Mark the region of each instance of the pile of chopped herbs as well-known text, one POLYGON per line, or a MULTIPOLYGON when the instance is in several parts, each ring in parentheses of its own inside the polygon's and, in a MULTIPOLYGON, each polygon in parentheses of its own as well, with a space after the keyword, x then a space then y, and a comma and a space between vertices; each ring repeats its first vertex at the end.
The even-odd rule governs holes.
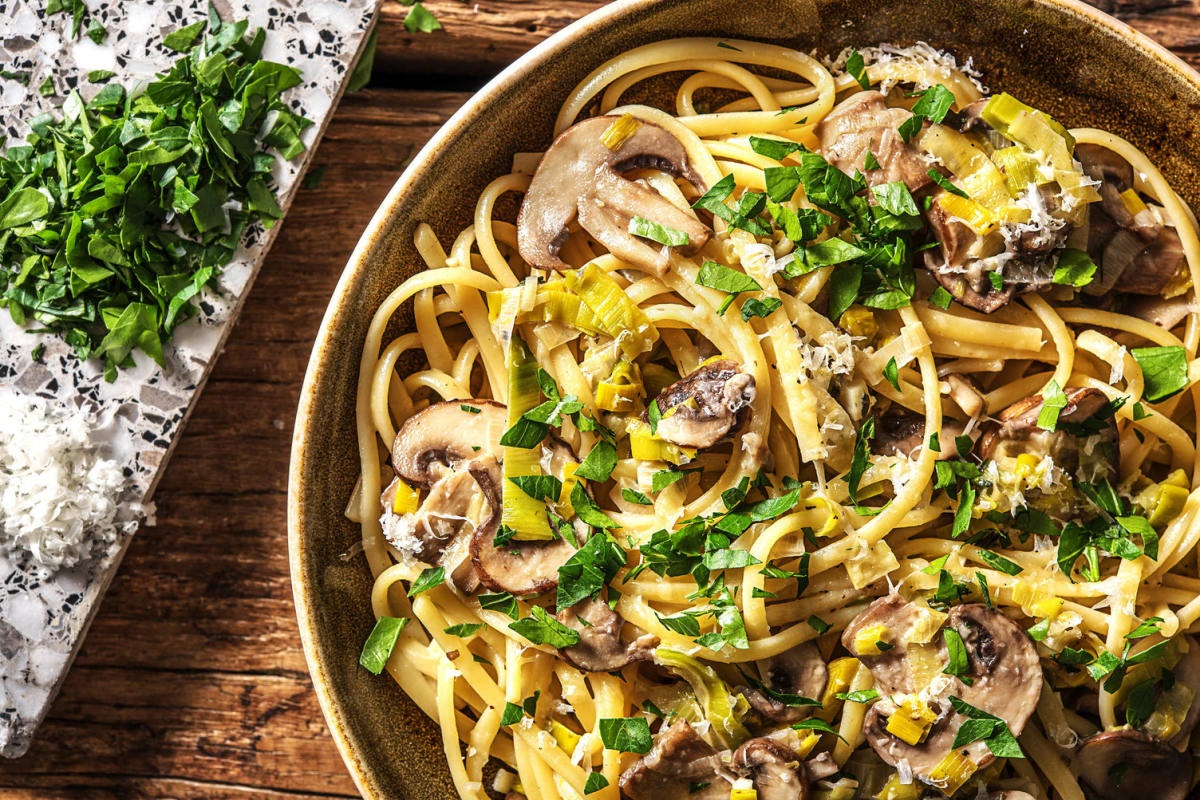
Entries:
POLYGON ((167 71, 136 93, 110 82, 87 103, 75 90, 66 96, 59 115, 43 114, 31 119, 27 144, 10 146, 0 158, 0 301, 17 323, 37 322, 32 332, 63 336, 81 359, 103 358, 106 380, 114 380, 118 369, 134 366, 134 349, 163 364, 162 348, 179 324, 197 313, 193 299, 231 260, 247 226, 259 222, 270 228, 282 213, 269 183, 275 154, 290 160, 305 150, 299 135, 312 122, 290 111, 280 96, 302 80, 295 68, 260 59, 266 33, 261 28, 247 37, 248 22, 222 22, 211 7, 208 19, 168 34, 163 44, 184 54, 167 71))

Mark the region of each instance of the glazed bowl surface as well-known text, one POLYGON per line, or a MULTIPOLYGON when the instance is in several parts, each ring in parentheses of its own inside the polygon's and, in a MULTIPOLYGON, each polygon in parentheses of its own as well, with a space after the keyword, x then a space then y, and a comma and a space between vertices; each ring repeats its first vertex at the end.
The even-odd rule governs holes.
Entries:
MULTIPOLYGON (((313 682, 332 735, 364 797, 394 800, 445 800, 455 795, 436 728, 388 677, 376 677, 357 665, 360 649, 373 624, 370 602, 371 577, 362 555, 346 559, 360 532, 343 514, 358 474, 354 403, 360 352, 372 313, 391 290, 423 265, 411 241, 418 222, 429 222, 445 246, 471 221, 477 195, 491 180, 509 170, 514 153, 544 150, 550 139, 555 113, 571 89, 598 64, 626 49, 661 39, 685 36, 715 36, 760 40, 830 55, 850 46, 923 41, 972 62, 992 91, 1009 91, 1070 125, 1109 129, 1141 147, 1194 209, 1200 200, 1200 76, 1163 48, 1109 16, 1071 0, 624 0, 600 9, 542 43, 487 85, 445 124, 400 177, 363 234, 334 292, 314 346, 302 392, 294 434, 289 484, 288 529, 292 579, 301 636, 313 682)), ((401 313, 400 327, 412 322, 401 313)))

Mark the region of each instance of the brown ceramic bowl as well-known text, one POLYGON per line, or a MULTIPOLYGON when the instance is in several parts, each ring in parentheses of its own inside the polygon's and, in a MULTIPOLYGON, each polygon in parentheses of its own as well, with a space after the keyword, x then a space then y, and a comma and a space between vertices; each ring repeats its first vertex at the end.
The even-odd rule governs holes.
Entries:
POLYGON ((369 602, 370 578, 363 556, 341 559, 359 537, 358 528, 342 516, 358 472, 353 410, 360 351, 369 319, 383 297, 423 265, 411 243, 416 224, 430 222, 446 246, 470 222, 477 195, 489 181, 508 170, 514 152, 543 150, 549 142, 555 112, 571 88, 600 62, 629 48, 660 39, 684 36, 723 36, 761 40, 824 53, 882 42, 908 44, 921 39, 976 63, 987 85, 1012 92, 1072 126, 1093 126, 1113 131, 1141 146, 1194 208, 1200 198, 1200 77, 1165 49, 1107 15, 1069 0, 625 0, 593 13, 544 42, 499 75, 456 113, 412 162, 376 213, 341 277, 316 340, 302 392, 293 441, 289 491, 289 543, 293 585, 301 635, 312 678, 331 733, 364 797, 442 800, 455 796, 436 729, 390 679, 371 675, 357 665, 359 650, 373 623, 369 602))

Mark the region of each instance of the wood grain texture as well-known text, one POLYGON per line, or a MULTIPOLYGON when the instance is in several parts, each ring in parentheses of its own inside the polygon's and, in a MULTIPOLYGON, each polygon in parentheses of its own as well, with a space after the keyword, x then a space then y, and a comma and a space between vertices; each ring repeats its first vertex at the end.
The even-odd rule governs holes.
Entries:
MULTIPOLYGON (((325 305, 359 234, 410 156, 469 95, 443 89, 481 82, 550 33, 600 4, 589 0, 485 0, 479 3, 431 0, 426 5, 443 21, 444 33, 412 36, 403 29, 404 7, 385 0, 373 87, 345 98, 315 156, 315 169, 325 168, 320 185, 299 194, 158 491, 158 524, 138 533, 50 718, 26 758, 0 765, 0 795, 7 800, 285 800, 354 797, 356 791, 328 735, 309 680, 296 629, 286 554, 285 497, 290 436, 303 373, 325 305)), ((1107 8, 1200 65, 1200 18, 1191 0, 1156 2, 1110 0, 1107 8)))

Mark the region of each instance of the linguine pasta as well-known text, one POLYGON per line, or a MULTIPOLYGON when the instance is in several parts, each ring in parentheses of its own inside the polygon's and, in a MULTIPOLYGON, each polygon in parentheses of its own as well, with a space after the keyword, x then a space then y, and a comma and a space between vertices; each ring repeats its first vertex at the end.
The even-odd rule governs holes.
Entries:
POLYGON ((1006 94, 986 95, 972 72, 926 45, 847 52, 830 65, 793 49, 749 41, 681 39, 640 46, 598 66, 562 104, 550 150, 491 182, 476 201, 474 223, 447 246, 422 224, 413 243, 428 267, 399 285, 373 315, 362 354, 356 407, 361 479, 347 514, 361 525, 377 625, 362 664, 388 673, 439 726, 452 778, 463 799, 508 794, 539 800, 696 797, 742 799, 952 796, 1123 797, 1133 784, 1155 796, 1183 798, 1192 785, 1191 734, 1200 713, 1200 649, 1188 634, 1199 616, 1195 359, 1200 330, 1192 299, 1200 258, 1194 216, 1143 153, 1110 132, 1072 128, 1006 94), (673 110, 624 103, 629 89, 667 72, 679 76, 673 110), (402 307, 413 311, 414 331, 389 339, 389 322, 402 307), (507 194, 523 202, 516 225, 498 216, 507 194))

